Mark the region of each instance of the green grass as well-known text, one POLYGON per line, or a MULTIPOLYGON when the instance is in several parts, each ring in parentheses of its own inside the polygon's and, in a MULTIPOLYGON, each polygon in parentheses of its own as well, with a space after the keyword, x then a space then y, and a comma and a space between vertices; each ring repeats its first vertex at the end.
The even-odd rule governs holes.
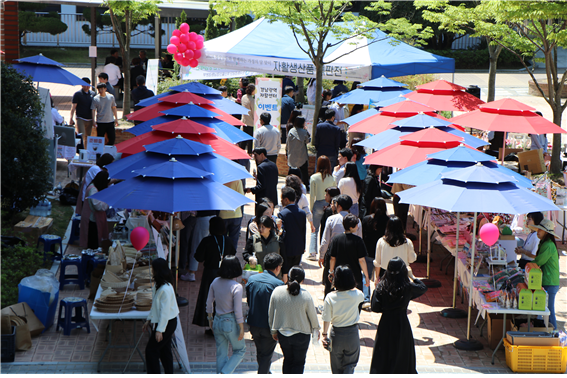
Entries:
MULTIPOLYGON (((20 58, 38 55, 40 53, 49 58, 61 63, 90 64, 90 59, 88 55, 88 47, 70 47, 66 48, 60 47, 25 46, 20 46, 20 58)), ((97 57, 97 65, 103 65, 106 57, 110 55, 110 48, 97 48, 97 57)), ((148 59, 153 59, 155 55, 155 49, 146 49, 148 59)), ((140 49, 131 49, 130 56, 131 59, 138 55, 140 49)))

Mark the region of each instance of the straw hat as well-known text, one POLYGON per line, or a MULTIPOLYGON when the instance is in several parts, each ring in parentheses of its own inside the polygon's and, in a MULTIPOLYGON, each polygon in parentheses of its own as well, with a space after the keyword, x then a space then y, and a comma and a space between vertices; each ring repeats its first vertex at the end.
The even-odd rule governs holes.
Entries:
POLYGON ((540 223, 539 225, 531 225, 528 227, 534 231, 541 230, 542 230, 558 238, 560 237, 554 232, 555 228, 554 224, 551 220, 547 219, 543 219, 540 223))

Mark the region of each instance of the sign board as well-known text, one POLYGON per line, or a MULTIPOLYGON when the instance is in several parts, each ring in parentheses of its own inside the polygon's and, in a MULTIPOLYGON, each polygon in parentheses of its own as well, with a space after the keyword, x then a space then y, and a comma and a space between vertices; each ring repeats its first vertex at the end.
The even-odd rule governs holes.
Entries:
POLYGON ((96 160, 96 154, 100 154, 100 155, 104 154, 104 147, 105 141, 104 137, 97 137, 89 136, 87 139, 87 150, 89 153, 89 160, 96 160))
POLYGON ((89 58, 97 58, 97 46, 89 46, 89 58))
POLYGON ((70 160, 74 158, 76 154, 76 147, 66 146, 62 145, 58 145, 57 148, 57 158, 59 159, 63 159, 70 160))
POLYGON ((194 68, 188 67, 190 66, 184 67, 182 66, 180 70, 182 80, 210 80, 252 76, 258 75, 258 73, 250 71, 234 69, 225 69, 214 67, 200 65, 194 68))
MULTIPOLYGON (((158 79, 159 63, 159 59, 148 59, 146 74, 146 85, 147 89, 152 90, 154 94, 157 94, 158 79)), ((132 79, 135 80, 135 78, 132 79)))
POLYGON ((254 109, 254 126, 256 131, 261 126, 259 118, 260 114, 266 112, 270 113, 271 117, 271 121, 270 124, 279 129, 280 128, 282 89, 282 79, 272 78, 262 78, 258 77, 256 81, 255 104, 254 109))
POLYGON ((305 119, 305 124, 307 129, 310 133, 310 135, 313 128, 313 119, 315 112, 315 106, 313 105, 303 105, 303 108, 301 109, 302 115, 305 119))

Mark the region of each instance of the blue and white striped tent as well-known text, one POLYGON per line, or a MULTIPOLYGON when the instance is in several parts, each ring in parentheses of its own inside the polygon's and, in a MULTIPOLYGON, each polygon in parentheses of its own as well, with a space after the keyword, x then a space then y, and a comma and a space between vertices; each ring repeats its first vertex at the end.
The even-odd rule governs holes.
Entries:
MULTIPOLYGON (((204 56, 200 59, 200 65, 222 70, 235 70, 304 77, 316 77, 315 69, 310 59, 297 44, 292 31, 286 24, 279 22, 271 22, 262 18, 250 24, 223 36, 205 42, 204 56)), ((427 52, 395 40, 379 30, 374 30, 372 39, 364 37, 353 37, 328 49, 325 60, 330 61, 340 56, 337 60, 325 66, 324 79, 356 80, 363 82, 383 76, 390 77, 431 73, 454 73, 454 60, 427 52)), ((331 34, 327 38, 327 43, 335 43, 341 40, 331 34)), ((300 43, 307 45, 299 35, 300 43)), ((183 78, 192 79, 190 75, 183 78)))

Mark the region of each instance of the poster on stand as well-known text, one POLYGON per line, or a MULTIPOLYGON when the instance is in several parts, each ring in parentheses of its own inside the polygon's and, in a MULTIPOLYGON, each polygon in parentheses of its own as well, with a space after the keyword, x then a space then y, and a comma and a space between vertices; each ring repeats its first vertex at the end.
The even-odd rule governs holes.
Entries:
POLYGON ((97 137, 89 136, 87 139, 87 150, 89 153, 89 160, 93 160, 96 161, 96 155, 99 154, 101 155, 104 154, 104 147, 105 141, 104 137, 97 137))
POLYGON ((57 158, 60 159, 72 160, 75 157, 76 153, 76 149, 75 147, 59 145, 57 147, 57 158))
POLYGON ((254 109, 254 132, 261 126, 259 117, 262 113, 266 112, 270 113, 271 117, 270 124, 280 130, 281 116, 282 82, 282 79, 272 78, 256 78, 255 106, 254 109))
MULTIPOLYGON (((146 85, 147 89, 152 90, 156 95, 157 93, 158 80, 159 72, 158 74, 159 68, 159 59, 149 59, 147 64, 146 77, 146 85)), ((135 80, 135 78, 131 78, 131 80, 135 80)))

